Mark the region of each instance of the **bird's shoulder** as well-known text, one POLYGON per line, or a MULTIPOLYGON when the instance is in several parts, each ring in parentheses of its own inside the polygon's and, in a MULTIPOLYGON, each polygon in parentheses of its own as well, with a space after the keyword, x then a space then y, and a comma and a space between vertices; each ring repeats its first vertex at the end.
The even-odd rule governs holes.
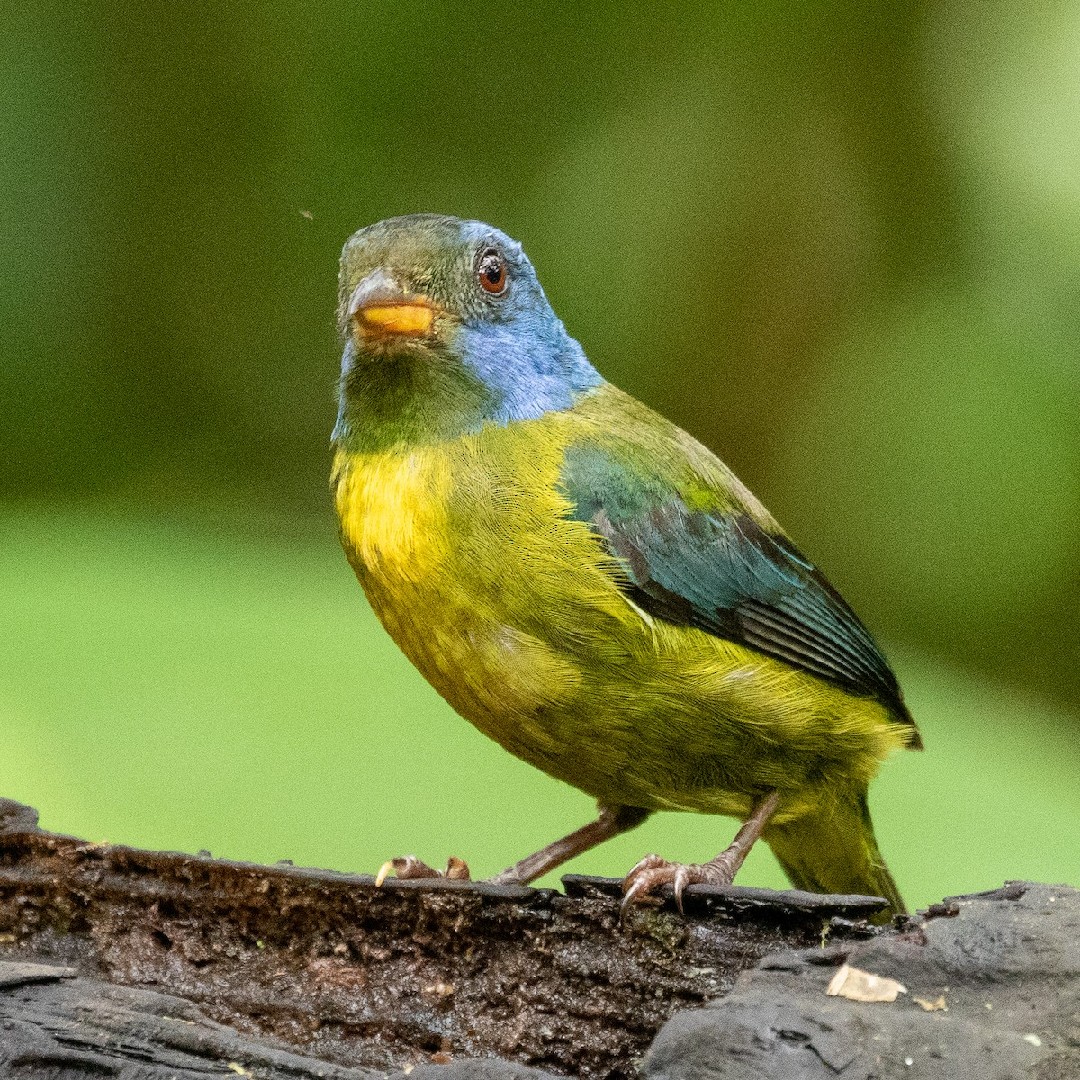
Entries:
POLYGON ((606 382, 579 400, 572 413, 576 422, 567 432, 564 475, 579 487, 604 496, 610 512, 631 517, 655 509, 657 504, 676 498, 689 509, 706 513, 733 512, 746 515, 766 531, 779 534, 783 531, 761 502, 711 450, 684 430, 636 398, 606 382))
POLYGON ((574 517, 590 524, 598 541, 622 564, 626 597, 651 615, 678 625, 692 626, 759 651, 836 684, 854 695, 873 697, 885 704, 898 721, 912 723, 894 674, 867 629, 821 571, 802 554, 761 503, 712 452, 681 429, 629 395, 606 385, 578 406, 582 422, 565 447, 560 481, 574 517))

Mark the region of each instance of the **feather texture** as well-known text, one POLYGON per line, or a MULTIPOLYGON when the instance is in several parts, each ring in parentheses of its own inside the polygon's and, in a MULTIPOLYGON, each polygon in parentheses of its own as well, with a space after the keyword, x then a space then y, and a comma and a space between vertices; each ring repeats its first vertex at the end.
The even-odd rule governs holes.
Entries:
POLYGON ((356 233, 342 253, 339 313, 345 339, 332 485, 345 549, 376 614, 406 655, 456 711, 514 754, 615 808, 687 810, 747 817, 767 792, 779 796, 765 835, 795 882, 814 888, 883 891, 897 910, 902 903, 878 853, 864 799, 868 784, 890 751, 920 742, 893 675, 869 633, 816 567, 800 553, 761 504, 710 451, 654 411, 602 380, 553 312, 521 247, 484 223, 420 214, 382 222, 356 233), (363 323, 366 302, 423 307, 422 332, 383 332, 363 323), (477 268, 495 258, 507 285, 492 292, 477 280, 477 268))
POLYGON ((611 444, 580 443, 568 449, 561 481, 579 519, 590 523, 611 553, 625 565, 627 594, 645 611, 679 625, 694 626, 755 649, 833 682, 854 694, 873 696, 888 707, 897 720, 912 726, 912 741, 918 740, 894 674, 862 623, 826 579, 757 508, 739 506, 733 492, 717 490, 716 506, 700 505, 692 510, 681 491, 709 489, 706 477, 681 475, 686 461, 635 455, 631 434, 611 444), (622 491, 637 491, 636 499, 619 498, 622 491))

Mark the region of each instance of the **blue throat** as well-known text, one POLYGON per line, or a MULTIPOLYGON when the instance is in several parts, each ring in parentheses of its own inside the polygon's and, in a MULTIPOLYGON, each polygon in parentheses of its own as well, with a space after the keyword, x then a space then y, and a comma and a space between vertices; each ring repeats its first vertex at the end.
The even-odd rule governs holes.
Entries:
POLYGON ((489 323, 463 327, 456 340, 466 366, 491 393, 493 408, 487 419, 498 424, 538 418, 546 413, 570 408, 581 394, 599 385, 602 378, 587 359, 579 343, 568 335, 559 321, 555 325, 522 327, 518 324, 494 325, 489 323))
POLYGON ((425 445, 477 432, 487 425, 532 420, 550 412, 568 409, 583 395, 604 381, 587 359, 580 345, 567 334, 560 321, 535 320, 522 327, 522 320, 500 325, 485 323, 463 326, 454 339, 452 356, 371 360, 357 359, 352 341, 346 342, 339 388, 339 411, 332 437, 333 443, 358 451, 376 451, 396 446, 425 445))

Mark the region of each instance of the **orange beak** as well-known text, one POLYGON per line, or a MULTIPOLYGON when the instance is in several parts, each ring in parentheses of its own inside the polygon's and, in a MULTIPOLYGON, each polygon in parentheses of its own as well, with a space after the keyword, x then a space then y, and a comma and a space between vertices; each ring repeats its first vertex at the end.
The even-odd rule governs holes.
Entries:
POLYGON ((407 293, 382 269, 375 271, 361 281, 351 295, 347 310, 348 317, 358 326, 362 333, 377 335, 423 336, 430 333, 437 310, 432 301, 423 294, 407 293))
POLYGON ((363 326, 376 332, 413 335, 429 333, 434 317, 434 310, 430 305, 419 303, 404 303, 395 305, 362 307, 358 313, 363 326))

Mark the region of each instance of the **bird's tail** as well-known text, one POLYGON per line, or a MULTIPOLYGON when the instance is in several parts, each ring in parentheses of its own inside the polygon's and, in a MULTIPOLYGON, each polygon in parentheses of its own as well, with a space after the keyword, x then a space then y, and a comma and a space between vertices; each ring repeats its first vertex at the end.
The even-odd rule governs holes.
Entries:
POLYGON ((878 849, 869 812, 866 795, 864 791, 829 802, 819 810, 784 824, 768 828, 764 836, 791 882, 797 888, 822 893, 880 896, 889 902, 889 910, 876 917, 874 921, 888 921, 892 915, 905 912, 906 908, 897 886, 878 849))

